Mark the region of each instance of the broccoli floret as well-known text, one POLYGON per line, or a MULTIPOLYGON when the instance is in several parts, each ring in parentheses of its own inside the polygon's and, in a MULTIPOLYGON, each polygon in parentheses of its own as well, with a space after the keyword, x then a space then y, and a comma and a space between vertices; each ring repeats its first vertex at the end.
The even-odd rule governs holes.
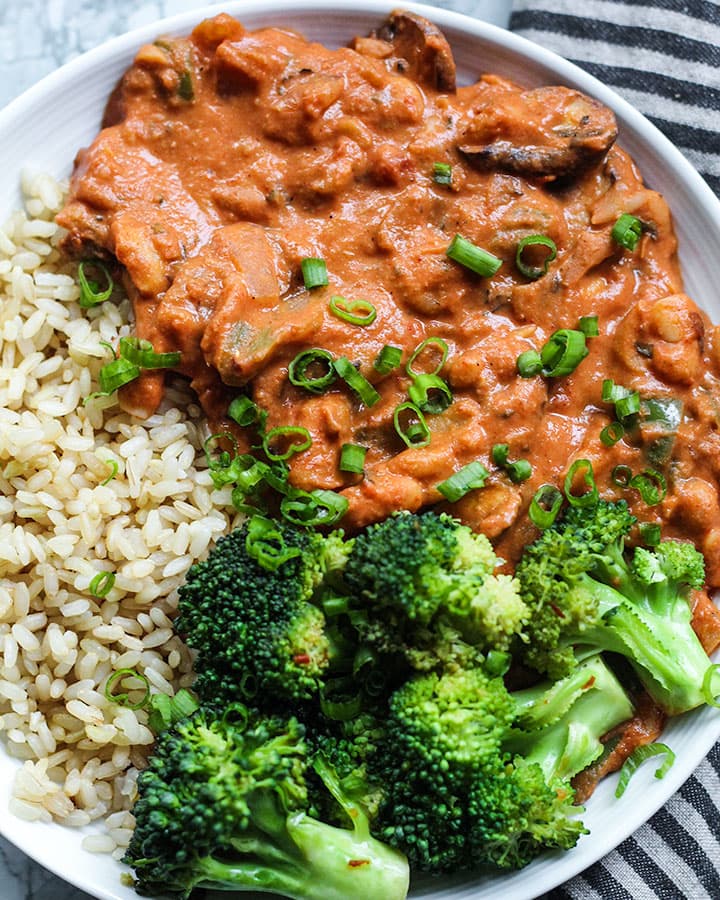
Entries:
POLYGON ((514 754, 521 754, 527 762, 537 762, 549 782, 555 779, 567 780, 586 768, 601 756, 604 748, 601 738, 618 725, 632 717, 634 710, 633 704, 618 680, 600 655, 594 655, 579 663, 569 675, 555 683, 543 682, 511 694, 517 709, 515 723, 504 743, 504 748, 514 754))
POLYGON ((486 537, 475 533, 449 515, 427 512, 422 514, 398 513, 367 529, 356 538, 344 572, 345 580, 351 592, 361 600, 362 614, 354 620, 363 639, 381 653, 404 655, 414 668, 430 668, 452 653, 456 639, 481 651, 508 649, 513 638, 521 629, 528 612, 520 596, 517 582, 509 576, 492 574, 500 562, 486 537))
POLYGON ((342 900, 356 896, 381 897, 396 900, 406 898, 409 867, 401 854, 370 836, 367 817, 359 806, 343 794, 332 768, 320 757, 311 762, 321 779, 347 814, 344 828, 337 828, 309 816, 306 777, 311 761, 302 728, 294 718, 252 716, 239 704, 218 713, 204 707, 160 736, 148 768, 138 777, 138 799, 133 810, 137 824, 124 860, 134 868, 139 893, 187 898, 195 886, 240 892, 271 891, 298 900, 342 900))
POLYGON ((393 694, 386 724, 386 736, 372 762, 385 788, 378 819, 378 837, 403 850, 416 869, 437 873, 484 866, 507 867, 523 865, 545 848, 573 846, 584 827, 572 815, 572 791, 567 783, 548 784, 539 766, 520 759, 515 762, 502 748, 517 709, 501 678, 488 676, 480 667, 448 673, 417 676, 393 694))
POLYGON ((315 698, 334 653, 323 612, 309 601, 324 580, 346 561, 342 535, 323 536, 256 516, 220 540, 204 562, 192 566, 180 591, 180 614, 175 627, 197 654, 194 665, 197 678, 193 687, 201 697, 217 703, 257 698, 303 700, 315 698))
POLYGON ((635 520, 624 501, 600 501, 594 506, 575 507, 525 549, 517 569, 522 595, 531 611, 524 637, 526 641, 525 658, 530 665, 558 680, 574 668, 578 647, 587 652, 609 650, 627 656, 647 691, 670 714, 677 714, 705 703, 702 687, 710 662, 691 626, 691 611, 688 601, 689 589, 704 584, 704 558, 691 544, 667 540, 653 550, 640 548, 628 554, 623 543, 635 520))

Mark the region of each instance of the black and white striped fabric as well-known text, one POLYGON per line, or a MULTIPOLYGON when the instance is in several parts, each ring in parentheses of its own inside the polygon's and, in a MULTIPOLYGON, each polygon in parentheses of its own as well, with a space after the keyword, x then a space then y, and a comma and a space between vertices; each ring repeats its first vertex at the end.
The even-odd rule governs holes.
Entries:
POLYGON ((720 0, 538 0, 514 0, 511 28, 576 63, 610 86, 641 111, 668 136, 705 178, 714 191, 720 195, 720 0))
MULTIPOLYGON (((573 61, 616 90, 641 111, 672 140, 720 196, 720 0, 514 0, 511 29, 573 61)), ((720 744, 716 746, 701 766, 660 812, 614 852, 560 888, 544 896, 543 900, 720 900, 720 744)))

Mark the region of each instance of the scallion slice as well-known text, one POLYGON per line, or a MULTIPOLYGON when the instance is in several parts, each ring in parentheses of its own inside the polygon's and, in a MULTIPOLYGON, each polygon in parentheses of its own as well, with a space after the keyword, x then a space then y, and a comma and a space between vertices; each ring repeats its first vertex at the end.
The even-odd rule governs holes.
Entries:
POLYGON ((194 89, 192 76, 190 70, 185 70, 180 74, 177 92, 179 97, 187 102, 190 102, 194 100, 194 89))
POLYGON ((637 414, 640 409, 640 397, 638 392, 632 392, 627 396, 620 399, 615 402, 615 411, 619 421, 623 422, 632 416, 637 414))
POLYGON ((301 262, 301 269, 305 288, 309 290, 319 287, 325 286, 329 284, 328 274, 326 264, 323 259, 315 258, 304 258, 301 262))
POLYGON ((421 410, 411 402, 405 402, 396 407, 393 417, 394 426, 398 435, 409 448, 418 448, 426 446, 430 443, 431 434, 421 410))
POLYGON ((701 689, 706 703, 708 705, 716 708, 720 708, 720 698, 714 691, 713 684, 717 680, 716 676, 720 677, 720 664, 711 664, 705 673, 701 689))
POLYGON ((247 533, 245 545, 248 553, 254 559, 264 568, 270 571, 276 571, 287 561, 302 554, 300 547, 288 547, 283 535, 274 522, 260 515, 254 515, 248 522, 247 533))
POLYGON ((380 395, 370 382, 366 379, 350 361, 347 357, 341 357, 333 361, 333 366, 337 374, 345 381, 348 386, 356 392, 366 407, 371 407, 380 400, 380 395))
POLYGON ((618 783, 615 794, 616 798, 620 798, 624 793, 632 776, 642 763, 655 755, 665 755, 665 759, 655 773, 656 778, 661 779, 665 776, 675 761, 675 753, 670 747, 663 743, 656 742, 637 747, 623 765, 621 769, 618 783))
POLYGON ((295 491, 281 500, 280 509, 281 513, 285 519, 293 524, 310 527, 321 526, 331 526, 338 522, 347 510, 349 503, 347 499, 334 491, 317 489, 311 492, 295 491))
POLYGON ((452 168, 450 164, 441 162, 433 162, 433 180, 436 184, 443 185, 452 185, 452 168))
POLYGON ((228 409, 228 416, 240 426, 246 427, 251 425, 258 421, 258 407, 247 395, 238 395, 231 403, 228 409))
POLYGON ((623 488, 627 488, 633 476, 632 470, 629 466, 620 464, 614 467, 611 472, 611 480, 613 484, 619 487, 623 488))
POLYGON ((98 376, 100 391, 91 396, 108 396, 113 393, 121 387, 129 383, 139 377, 141 373, 141 368, 124 358, 120 357, 107 364, 100 369, 98 376))
POLYGON ((173 697, 160 693, 154 694, 150 697, 149 704, 150 712, 148 718, 148 726, 156 735, 160 733, 190 715, 198 709, 199 703, 193 694, 185 688, 181 688, 173 697))
POLYGON ((119 466, 116 460, 110 459, 105 461, 105 464, 111 468, 111 473, 102 481, 100 483, 101 486, 105 486, 115 478, 119 470, 119 466))
POLYGON ((106 266, 98 259, 82 260, 78 266, 78 279, 80 291, 79 305, 83 308, 91 308, 109 299, 114 289, 114 283, 106 266), (105 279, 105 288, 101 291, 99 283, 87 277, 85 270, 85 266, 90 266, 100 271, 105 279))
POLYGON ((627 250, 634 251, 642 234, 643 228, 643 224, 639 218, 629 214, 622 214, 617 220, 612 228, 611 235, 612 239, 627 250))
POLYGON ((553 333, 540 352, 543 374, 549 377, 561 377, 571 374, 579 364, 588 354, 585 335, 582 331, 571 329, 561 329, 553 333))
POLYGON ((348 300, 340 295, 336 295, 331 298, 329 308, 332 313, 339 318, 351 324, 361 326, 367 326, 373 323, 377 317, 377 311, 375 306, 367 300, 362 299, 348 300))
POLYGON ((614 421, 603 428, 600 434, 600 439, 603 444, 608 447, 614 446, 624 435, 625 429, 622 423, 618 421, 614 421))
POLYGON ((484 277, 489 277, 495 274, 502 265, 502 260, 458 234, 456 234, 446 251, 448 257, 474 272, 484 277))
POLYGON ((509 445, 505 443, 498 443, 492 446, 491 457, 494 464, 503 469, 507 464, 509 453, 509 445))
POLYGON ((579 319, 578 326, 578 330, 582 331, 586 337, 594 337, 599 336, 598 315, 592 315, 590 316, 584 316, 579 319))
POLYGON ((532 474, 532 467, 529 461, 525 459, 519 459, 506 465, 505 470, 510 480, 514 483, 518 484, 530 478, 532 474))
POLYGON ((122 337, 119 341, 119 356, 127 360, 142 369, 166 368, 176 366, 180 363, 181 353, 177 351, 162 353, 156 353, 151 342, 133 337, 122 337))
POLYGON ((132 669, 126 668, 113 672, 107 679, 104 689, 104 695, 109 702, 117 704, 131 710, 137 710, 146 706, 150 699, 151 690, 149 682, 146 676, 132 669), (131 690, 141 690, 138 688, 128 688, 125 692, 114 694, 113 689, 117 683, 131 677, 137 679, 143 683, 144 688, 144 692, 141 700, 135 703, 130 703, 129 694, 131 690))
POLYGON ((451 405, 453 400, 452 392, 446 382, 436 374, 423 374, 415 377, 408 389, 409 400, 416 405, 423 412, 433 414, 440 414, 451 405))
POLYGON ((346 443, 341 446, 340 456, 339 469, 344 472, 359 474, 363 474, 365 458, 367 453, 367 447, 350 443, 346 443))
POLYGON ((518 270, 526 277, 530 279, 535 280, 547 273, 549 264, 557 258, 557 248, 553 240, 547 236, 539 234, 535 234, 527 236, 520 241, 517 247, 515 260, 518 270), (542 246, 548 250, 541 267, 528 265, 523 259, 523 254, 527 246, 542 246))
POLYGON ((374 362, 373 367, 380 375, 385 376, 399 365, 401 361, 403 352, 401 348, 391 345, 384 345, 374 362))
POLYGON ((333 355, 328 351, 317 347, 300 352, 291 362, 288 368, 288 376, 291 383, 312 393, 319 394, 323 393, 336 381, 336 373, 333 367, 333 355))
POLYGON ((235 479, 232 475, 224 477, 233 463, 237 450, 237 443, 233 435, 229 432, 221 432, 209 436, 203 445, 207 465, 216 487, 219 487, 235 479), (232 452, 215 446, 218 441, 228 441, 232 446, 232 452), (217 475, 219 480, 215 479, 217 475))
POLYGON ((571 466, 566 475, 564 483, 564 489, 565 497, 572 506, 579 507, 594 506, 598 503, 599 497, 599 492, 595 481, 593 467, 591 461, 586 459, 577 459, 571 466), (579 473, 583 477, 584 484, 590 489, 584 493, 579 495, 573 494, 572 490, 575 477, 579 473))
POLYGON ((105 571, 95 575, 90 582, 89 587, 89 593, 94 597, 100 599, 105 598, 113 588, 116 578, 114 573, 105 571))
POLYGON ((456 502, 472 490, 482 488, 489 476, 489 472, 481 462, 476 460, 464 466, 447 479, 439 484, 436 489, 447 500, 452 503, 456 502))
POLYGON ((302 452, 310 447, 312 443, 312 438, 308 429, 300 426, 278 426, 269 430, 262 438, 262 447, 269 460, 276 461, 283 461, 298 453, 302 452), (286 444, 286 448, 280 453, 272 449, 272 443, 279 440, 286 444))
POLYGON ((544 530, 552 526, 559 513, 563 503, 563 496, 557 487, 551 484, 543 484, 536 492, 531 501, 528 513, 530 519, 539 529, 544 530))
POLYGON ((447 342, 441 338, 436 336, 431 336, 422 341, 415 349, 411 355, 406 365, 406 371, 409 376, 414 379, 423 374, 427 374, 438 375, 447 361, 449 350, 447 342), (438 348, 440 353, 440 360, 436 364, 434 368, 428 372, 416 371, 413 366, 420 356, 423 355, 428 348, 438 348))
POLYGON ((659 545, 661 537, 661 528, 659 524, 655 523, 641 522, 638 527, 640 538, 644 546, 649 547, 655 547, 659 545))
POLYGON ((664 499, 667 494, 667 483, 665 477, 655 469, 647 468, 640 473, 629 479, 628 487, 638 490, 643 500, 647 505, 651 506, 659 504, 664 499))
POLYGON ((536 376, 542 372, 543 364, 539 351, 532 349, 523 352, 518 357, 516 363, 518 372, 521 377, 528 378, 536 376))

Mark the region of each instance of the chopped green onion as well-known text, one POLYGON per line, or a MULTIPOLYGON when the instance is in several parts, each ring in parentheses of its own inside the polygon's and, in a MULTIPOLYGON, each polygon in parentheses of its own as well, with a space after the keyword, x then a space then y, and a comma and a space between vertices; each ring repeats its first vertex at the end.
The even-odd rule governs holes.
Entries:
POLYGON ((499 443, 492 446, 491 457, 494 464, 501 468, 505 467, 507 463, 509 454, 509 445, 505 443, 499 443))
POLYGON ((452 392, 446 382, 436 374, 424 374, 416 376, 408 390, 409 400, 425 413, 436 414, 441 413, 451 405, 453 400, 452 392))
POLYGON ((338 375, 345 381, 348 386, 356 392, 366 407, 371 407, 380 400, 380 395, 373 386, 356 368, 347 357, 341 357, 333 361, 333 366, 338 375))
POLYGON ((611 232, 611 236, 614 241, 626 249, 634 251, 642 234, 643 224, 640 219, 629 214, 622 214, 615 223, 611 232))
POLYGON ((305 288, 309 290, 329 284, 328 274, 326 264, 323 259, 315 258, 304 258, 301 262, 301 269, 305 288))
POLYGON ((542 371, 543 365, 539 351, 532 349, 524 352, 519 355, 516 362, 518 372, 521 377, 528 378, 538 375, 542 371))
POLYGON ((231 403, 228 409, 228 416, 239 425, 242 427, 250 426, 256 422, 258 418, 258 407, 247 395, 238 395, 231 403))
POLYGON ((347 597, 339 596, 330 596, 328 597, 323 597, 321 601, 323 611, 328 618, 333 618, 340 615, 346 614, 349 610, 350 606, 350 602, 347 597))
POLYGON ((505 470, 510 480, 514 483, 520 483, 530 478, 532 474, 532 467, 529 461, 525 459, 520 459, 506 465, 505 470))
POLYGON ((632 477, 628 483, 628 487, 638 490, 644 502, 650 506, 657 505, 664 499, 667 494, 667 483, 665 477, 659 472, 651 468, 646 468, 643 472, 632 477))
POLYGON ((472 490, 482 488, 490 474, 483 464, 476 460, 464 466, 447 479, 439 484, 436 489, 451 503, 456 502, 472 490))
POLYGON ((638 527, 640 538, 644 546, 649 547, 655 547, 659 545, 661 537, 661 527, 656 523, 641 522, 638 527))
POLYGON ((625 435, 625 429, 622 423, 618 421, 614 421, 603 428, 600 434, 600 439, 603 444, 608 447, 614 446, 625 435))
POLYGON ((111 674, 105 683, 104 694, 108 701, 119 705, 131 710, 137 710, 146 706, 150 698, 151 691, 149 682, 146 676, 132 669, 125 668, 116 671, 111 674), (144 693, 141 700, 136 703, 131 703, 129 699, 129 691, 138 689, 129 688, 126 692, 117 694, 113 693, 114 686, 120 681, 129 677, 138 678, 144 685, 144 693))
POLYGON ((638 392, 633 392, 628 396, 618 399, 615 403, 615 411, 618 418, 621 422, 638 413, 640 409, 640 397, 638 392))
POLYGON ((303 551, 298 547, 287 547, 283 535, 274 522, 260 515, 255 515, 249 520, 245 545, 248 554, 253 558, 264 568, 270 571, 276 571, 288 560, 301 555, 303 551))
POLYGON ((126 359, 121 357, 116 359, 102 367, 98 374, 98 379, 101 390, 90 396, 108 396, 116 391, 121 387, 131 382, 140 376, 142 370, 137 366, 126 359))
POLYGON ((504 676, 508 671, 512 662, 512 656, 510 653, 493 649, 488 651, 485 657, 485 669, 488 674, 500 677, 504 676))
POLYGON ((384 345, 373 364, 373 368, 381 375, 387 375, 400 364, 403 352, 401 348, 390 345, 384 345))
POLYGON ((176 366, 180 363, 181 353, 177 351, 162 353, 156 353, 151 342, 133 337, 122 337, 119 341, 119 356, 143 369, 166 368, 176 366))
POLYGON ((336 678, 330 680, 321 687, 319 698, 320 709, 327 718, 336 721, 348 721, 358 716, 363 706, 362 695, 357 689, 352 680, 348 678, 336 678), (337 699, 334 699, 331 692, 336 692, 337 699), (348 695, 343 694, 344 689, 349 691, 348 695))
POLYGON ((448 257, 474 272, 484 277, 489 277, 495 274, 502 265, 502 260, 458 234, 456 234, 446 251, 448 257))
POLYGON ((427 446, 430 442, 431 435, 421 410, 411 402, 405 402, 396 407, 393 417, 394 426, 397 433, 406 445, 411 448, 417 448, 427 446))
POLYGON ((364 470, 364 465, 367 448, 360 445, 350 443, 346 443, 341 446, 339 469, 344 472, 359 474, 363 474, 364 470))
POLYGON ((436 184, 443 185, 452 185, 452 168, 450 164, 441 162, 435 162, 433 165, 433 180, 436 184))
POLYGON ((267 432, 262 439, 262 447, 267 457, 273 461, 280 461, 289 459, 293 455, 299 453, 309 448, 313 441, 307 428, 296 426, 278 426, 267 432), (277 439, 294 438, 299 438, 297 442, 290 441, 284 451, 280 453, 275 452, 271 447, 272 442, 277 439))
POLYGON ((571 466, 567 473, 564 483, 564 490, 566 498, 571 505, 577 507, 593 506, 597 504, 599 497, 599 492, 595 482, 593 467, 591 462, 586 459, 577 459, 571 466), (572 489, 575 476, 579 472, 581 473, 584 483, 590 490, 580 495, 576 495, 572 493, 572 489))
POLYGON ((288 368, 288 376, 291 383, 312 393, 320 394, 325 392, 336 380, 336 375, 333 365, 333 356, 328 350, 313 348, 301 352, 292 360, 288 368), (309 373, 318 369, 325 370, 313 376, 309 373))
POLYGON ((525 277, 535 280, 547 273, 549 264, 557 258, 557 248, 553 240, 545 235, 536 234, 525 237, 517 245, 515 261, 518 269, 525 277), (523 257, 524 249, 529 246, 543 246, 549 251, 546 256, 541 267, 531 266, 524 262, 523 257))
POLYGON ((339 318, 351 324, 361 326, 367 326, 373 323, 377 316, 377 311, 374 305, 368 301, 363 299, 349 300, 341 296, 337 295, 331 298, 329 305, 330 311, 339 318))
POLYGON ((584 316, 579 319, 578 325, 578 329, 584 333, 586 337, 595 337, 599 335, 598 319, 598 315, 592 315, 590 316, 584 316))
POLYGON ((114 573, 105 571, 95 575, 90 582, 89 587, 89 591, 92 596, 99 599, 105 598, 113 588, 116 578, 114 573))
POLYGON ((661 779, 665 776, 675 761, 675 754, 670 747, 663 743, 651 743, 636 748, 629 758, 623 764, 615 794, 616 798, 620 798, 625 791, 632 776, 642 763, 653 756, 665 754, 666 758, 654 774, 656 778, 661 779))
POLYGON ((712 664, 706 671, 703 679, 702 688, 701 688, 706 704, 716 708, 720 708, 720 698, 713 691, 713 683, 716 675, 720 674, 720 664, 712 664))
POLYGON ((107 476, 104 480, 100 482, 101 486, 107 485, 111 481, 115 478, 119 470, 119 466, 116 460, 109 459, 105 461, 105 464, 111 468, 111 474, 107 476))
POLYGON ((552 526, 559 513, 563 503, 563 496, 557 487, 551 484, 543 484, 536 492, 531 501, 528 513, 530 520, 539 528, 544 530, 552 526))
POLYGON ((150 696, 149 704, 150 712, 148 718, 148 726, 157 735, 193 713, 199 708, 199 703, 193 694, 185 688, 181 688, 173 698, 161 692, 150 696))
POLYGON ((310 527, 317 526, 331 526, 340 520, 347 510, 349 503, 345 497, 333 491, 317 489, 311 492, 295 491, 281 501, 280 511, 284 518, 293 524, 310 527))
POLYGON ((114 283, 107 268, 99 259, 81 261, 78 266, 78 277, 80 292, 79 305, 83 308, 90 308, 108 300, 112 294, 114 287, 114 283), (85 271, 85 266, 91 266, 102 272, 106 285, 105 289, 101 291, 100 286, 96 281, 87 278, 85 271))
POLYGON ((192 76, 189 70, 185 70, 180 75, 177 92, 179 97, 184 100, 189 102, 194 100, 194 90, 192 76))
POLYGON ((207 464, 216 487, 229 482, 225 478, 219 484, 215 480, 214 475, 223 473, 231 467, 237 450, 237 443, 233 435, 229 432, 221 432, 209 436, 203 444, 203 448, 207 464), (224 449, 219 449, 217 453, 213 454, 214 444, 220 440, 228 440, 232 445, 233 449, 232 453, 224 449))
POLYGON ((581 331, 570 329, 560 329, 552 335, 540 351, 540 356, 543 368, 543 374, 549 377, 561 377, 571 374, 579 364, 588 354, 585 334, 581 331))
POLYGON ((447 361, 449 350, 447 342, 441 338, 435 336, 431 336, 422 341, 415 349, 411 355, 406 365, 406 371, 409 376, 414 379, 423 374, 429 374, 438 375, 447 361), (437 347, 440 351, 440 360, 430 372, 422 372, 414 370, 413 365, 428 347, 437 347))
POLYGON ((626 465, 616 465, 611 472, 611 481, 617 486, 623 488, 627 488, 633 476, 632 469, 626 465))

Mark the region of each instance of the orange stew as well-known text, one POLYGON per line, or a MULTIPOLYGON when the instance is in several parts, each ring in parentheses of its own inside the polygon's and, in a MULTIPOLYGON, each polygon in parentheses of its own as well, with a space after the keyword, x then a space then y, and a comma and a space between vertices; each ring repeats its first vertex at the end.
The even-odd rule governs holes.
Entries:
MULTIPOLYGON (((411 13, 396 12, 373 34, 333 51, 282 29, 248 32, 227 14, 202 22, 188 38, 163 39, 142 48, 110 99, 100 135, 78 156, 67 206, 59 217, 73 253, 118 261, 134 304, 137 333, 159 352, 181 350, 180 372, 189 378, 214 427, 225 427, 228 404, 244 392, 268 413, 267 425, 307 428, 313 443, 290 459, 290 479, 296 487, 336 489, 350 501, 343 525, 359 527, 401 508, 413 510, 443 500, 436 486, 463 466, 478 459, 491 471, 485 487, 471 491, 449 508, 471 526, 489 535, 510 562, 535 533, 526 513, 531 498, 542 483, 561 484, 573 460, 590 459, 602 496, 627 498, 640 521, 662 524, 664 535, 691 539, 706 553, 709 586, 720 586, 720 332, 683 292, 670 214, 660 194, 646 188, 631 158, 614 144, 616 129, 611 111, 574 90, 554 86, 527 90, 492 74, 457 88, 451 50, 437 28, 411 13), (408 400, 407 359, 430 336, 447 342, 449 356, 439 373, 453 395, 447 410, 425 414, 431 441, 424 447, 406 447, 393 425, 394 410, 408 400), (557 329, 576 329, 584 316, 598 316, 599 336, 586 338, 589 353, 569 375, 521 377, 516 360, 524 351, 540 349, 557 329), (319 395, 289 383, 288 366, 309 347, 347 358, 376 389, 380 400, 367 407, 341 377, 319 395), (639 393, 645 413, 612 447, 601 442, 601 431, 615 419, 614 405, 601 399, 604 379, 639 393), (660 472, 668 486, 664 500, 649 506, 635 489, 615 485, 610 474, 617 465, 660 472), (558 253, 540 278, 527 277, 516 264, 518 243, 533 234, 550 238, 558 253), (457 233, 502 263, 490 277, 477 274, 445 254, 457 233), (509 444, 509 460, 527 459, 533 473, 518 484, 490 460, 496 443, 509 444), (330 300, 339 295, 341 308, 366 300, 378 313, 370 324, 351 324, 332 311, 330 300), (623 213, 640 219, 642 234, 632 251, 613 239, 612 228, 623 213), (341 446, 349 443, 368 448, 361 475, 339 469, 341 446), (325 261, 329 284, 308 290, 300 264, 309 257, 325 261), (402 366, 381 377, 372 364, 385 344, 403 349, 402 366)), ((141 415, 151 415, 163 395, 163 373, 150 371, 121 391, 122 405, 141 415)), ((527 245, 520 262, 542 269, 550 244, 527 245)), ((437 341, 414 364, 419 372, 437 368, 437 341)), ((717 641, 717 619, 704 604, 708 645, 717 641)), ((243 450, 254 438, 236 429, 243 450)))

